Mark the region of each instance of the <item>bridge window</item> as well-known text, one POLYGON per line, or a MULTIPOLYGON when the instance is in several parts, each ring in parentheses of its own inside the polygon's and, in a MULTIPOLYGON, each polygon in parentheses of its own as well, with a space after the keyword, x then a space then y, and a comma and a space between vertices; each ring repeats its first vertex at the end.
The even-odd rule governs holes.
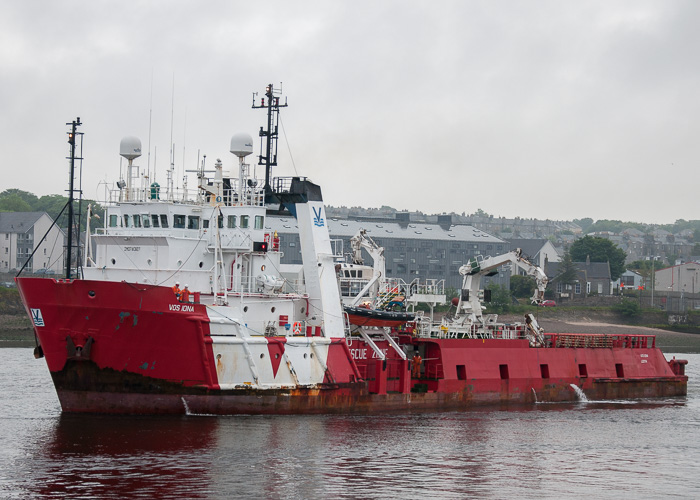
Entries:
POLYGON ((126 214, 124 214, 123 217, 124 224, 122 225, 125 227, 130 227, 130 223, 129 222, 130 216, 126 214))
POLYGON ((142 215, 142 223, 144 228, 150 228, 150 217, 147 215, 142 215))
POLYGON ((168 216, 164 214, 162 214, 160 215, 161 227, 163 228, 167 228, 169 227, 168 222, 168 216))
POLYGON ((218 228, 223 228, 224 226, 223 221, 224 223, 224 218, 222 214, 219 214, 218 217, 218 228))
POLYGON ((185 215, 179 214, 175 214, 174 217, 174 222, 173 227, 176 228, 185 228, 185 223, 186 219, 185 215))
POLYGON ((263 229, 264 227, 264 217, 260 215, 256 215, 255 218, 255 229, 263 229))
POLYGON ((236 226, 236 216, 234 215, 229 215, 227 219, 227 227, 230 228, 235 228, 236 226))
POLYGON ((200 218, 196 216, 189 216, 188 219, 188 229, 199 229, 200 222, 200 218))
POLYGON ((109 218, 109 227, 117 227, 118 221, 118 216, 116 215, 110 215, 109 218))
POLYGON ((244 229, 248 228, 249 226, 249 216, 247 215, 241 215, 240 218, 240 227, 244 229))
POLYGON ((152 222, 152 226, 155 228, 159 227, 159 219, 158 215, 151 215, 152 222))

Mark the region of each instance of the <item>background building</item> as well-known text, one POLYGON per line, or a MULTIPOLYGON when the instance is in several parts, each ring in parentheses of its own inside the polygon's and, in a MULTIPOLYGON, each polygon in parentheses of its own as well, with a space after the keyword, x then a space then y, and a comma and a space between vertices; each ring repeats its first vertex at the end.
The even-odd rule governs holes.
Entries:
MULTIPOLYGON (((339 240, 335 253, 350 253, 350 239, 361 229, 365 229, 368 236, 384 249, 387 276, 410 282, 417 278, 424 279, 445 279, 445 288, 461 289, 462 277, 458 271, 460 266, 476 255, 494 256, 508 252, 511 246, 508 242, 468 225, 454 225, 447 222, 440 224, 421 223, 398 219, 364 220, 353 220, 332 218, 327 221, 331 239, 339 240)), ((282 264, 302 264, 297 223, 293 217, 267 216, 266 220, 267 228, 270 232, 276 231, 280 239, 280 250, 284 253, 282 264)), ((497 274, 482 281, 482 287, 491 282, 509 287, 510 270, 502 267, 497 274)), ((367 263, 372 261, 367 254, 367 263)))
POLYGON ((655 271, 655 287, 657 291, 679 292, 690 293, 700 293, 700 263, 696 262, 690 262, 655 271))
POLYGON ((21 268, 35 249, 35 244, 40 246, 24 271, 35 272, 40 271, 61 274, 64 269, 64 232, 55 225, 49 230, 53 222, 50 216, 44 212, 8 212, 0 214, 0 272, 15 272, 21 268), (47 230, 49 232, 45 240, 39 245, 47 230))

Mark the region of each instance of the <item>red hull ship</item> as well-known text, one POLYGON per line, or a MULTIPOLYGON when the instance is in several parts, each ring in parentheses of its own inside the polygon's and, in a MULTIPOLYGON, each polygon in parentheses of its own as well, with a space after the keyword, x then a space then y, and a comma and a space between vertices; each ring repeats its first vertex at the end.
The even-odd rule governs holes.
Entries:
MULTIPOLYGON (((220 414, 365 413, 463 409, 474 405, 574 401, 582 390, 589 400, 685 396, 687 389, 684 360, 667 361, 651 335, 545 334, 530 315, 524 324, 504 325, 482 315, 478 297, 478 278, 503 260, 473 262, 459 270, 466 278, 454 318, 437 323, 417 314, 412 322, 408 312, 393 313, 396 324, 388 325, 389 317, 349 320, 341 299, 342 278, 327 230, 320 188, 304 178, 269 181, 259 185, 243 159, 252 152, 251 136, 233 136, 231 150, 239 159, 239 178, 226 178, 218 161, 214 180, 207 179, 202 165, 197 195, 189 202, 151 186, 132 188, 131 165, 141 148, 133 139, 122 141, 122 155, 129 159, 128 174, 105 213, 104 228, 86 237, 87 252, 79 279, 16 278, 20 294, 34 325, 38 357, 45 357, 64 412, 151 414, 175 413, 220 414), (281 263, 276 236, 265 229, 265 215, 273 202, 295 215, 299 225, 304 280, 292 280, 281 263), (178 286, 186 281, 192 285, 182 294, 178 286), (374 328, 363 322, 380 321, 374 328)), ((402 298, 409 302, 418 296, 431 303, 438 295, 432 282, 428 288, 417 285, 402 298)), ((270 85, 260 106, 267 108, 270 124, 281 106, 270 85)), ((516 252, 505 259, 531 272, 544 287, 546 280, 516 252)), ((361 300, 382 276, 377 272, 354 301, 361 300)), ((390 302, 371 296, 373 306, 390 302)), ((268 141, 267 159, 273 158, 268 141)))
MULTIPOLYGON (((384 359, 363 339, 332 339, 327 346, 326 368, 322 382, 305 387, 256 388, 253 383, 232 389, 222 388, 218 380, 223 368, 205 305, 192 303, 191 310, 170 310, 176 303, 169 288, 125 283, 29 278, 17 279, 22 297, 30 309, 40 309, 44 327, 35 327, 64 412, 254 414, 404 411, 415 409, 460 409, 471 405, 547 401, 573 401, 578 398, 571 385, 579 386, 589 399, 609 399, 685 396, 687 387, 683 360, 666 360, 650 335, 545 334, 545 346, 533 349, 527 339, 489 338, 482 339, 422 338, 401 332, 393 335, 399 345, 408 346, 422 358, 402 359, 386 340, 373 341, 384 359)), ((283 355, 315 337, 265 337, 264 359, 274 377, 280 369, 283 355)))

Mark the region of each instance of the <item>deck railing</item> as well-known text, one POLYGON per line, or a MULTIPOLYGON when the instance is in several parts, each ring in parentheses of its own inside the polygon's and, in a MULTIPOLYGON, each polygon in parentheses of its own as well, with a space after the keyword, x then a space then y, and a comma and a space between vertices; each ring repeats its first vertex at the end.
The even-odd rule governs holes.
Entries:
POLYGON ((544 334, 545 340, 545 347, 564 348, 611 348, 615 347, 622 348, 655 348, 655 335, 646 335, 642 334, 634 335, 606 334, 576 334, 552 333, 550 334, 544 334))

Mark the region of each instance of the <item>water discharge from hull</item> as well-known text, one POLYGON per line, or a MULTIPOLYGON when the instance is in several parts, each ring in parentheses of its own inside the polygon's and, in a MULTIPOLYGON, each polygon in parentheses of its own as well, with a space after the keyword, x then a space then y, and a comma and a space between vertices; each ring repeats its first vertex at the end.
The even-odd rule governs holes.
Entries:
POLYGON ((188 405, 184 397, 181 397, 181 400, 183 404, 185 410, 185 414, 187 415, 191 415, 191 413, 188 405))
POLYGON ((577 396, 579 401, 584 402, 589 402, 588 398, 587 397, 581 388, 580 388, 574 384, 570 384, 571 388, 573 389, 577 396))

